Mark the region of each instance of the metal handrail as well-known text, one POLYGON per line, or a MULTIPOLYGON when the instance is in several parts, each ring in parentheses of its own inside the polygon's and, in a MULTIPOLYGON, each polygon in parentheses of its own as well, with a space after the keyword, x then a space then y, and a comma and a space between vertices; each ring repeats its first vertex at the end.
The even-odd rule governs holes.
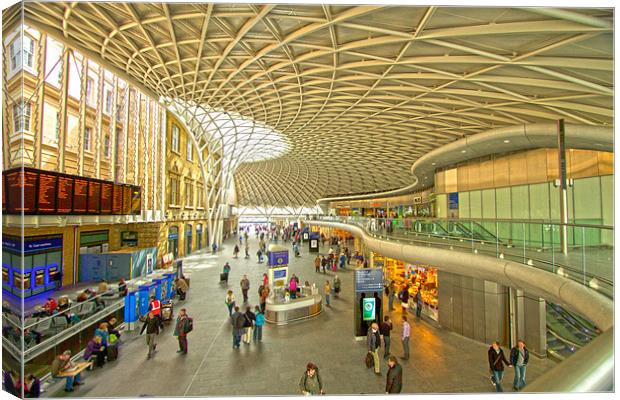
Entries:
POLYGON ((411 218, 413 217, 383 217, 361 216, 319 216, 320 219, 337 218, 357 218, 371 220, 395 220, 402 221, 406 220, 415 221, 430 221, 457 222, 499 222, 514 223, 536 225, 544 224, 561 226, 574 227, 594 228, 613 231, 614 227, 608 225, 573 223, 562 223, 558 221, 541 219, 508 219, 486 218, 451 218, 429 217, 411 218))

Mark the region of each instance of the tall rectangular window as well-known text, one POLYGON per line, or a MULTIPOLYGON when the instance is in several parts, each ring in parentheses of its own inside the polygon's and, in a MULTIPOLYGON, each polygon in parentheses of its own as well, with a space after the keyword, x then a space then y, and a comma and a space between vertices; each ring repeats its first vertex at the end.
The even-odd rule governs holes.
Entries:
POLYGON ((84 133, 84 150, 86 151, 90 151, 91 145, 91 136, 92 130, 90 127, 86 127, 84 133))
POLYGON ((193 185, 192 181, 186 179, 185 184, 185 207, 188 208, 192 208, 193 206, 193 185))
POLYGON ((33 39, 26 35, 23 36, 24 40, 24 44, 23 48, 24 54, 24 66, 32 68, 34 64, 34 44, 35 44, 33 39))
POLYGON ((187 139, 187 160, 192 161, 193 161, 193 148, 191 139, 188 136, 187 139))
POLYGON ((111 150, 110 143, 110 135, 105 135, 104 140, 104 154, 106 158, 109 158, 110 156, 110 148, 111 150))
POLYGON ((26 103, 22 100, 20 102, 13 105, 14 133, 21 132, 30 131, 31 110, 31 106, 30 102, 26 103))
POLYGON ((179 128, 174 123, 172 126, 172 135, 171 142, 172 150, 175 152, 179 153, 179 128))
POLYGON ((105 99, 105 113, 107 114, 111 114, 112 110, 112 105, 113 101, 112 90, 106 89, 105 94, 106 92, 105 99))
POLYGON ((90 78, 87 78, 86 87, 86 98, 87 104, 92 105, 94 104, 94 79, 90 78))
POLYGON ((15 70, 21 67, 21 41, 19 37, 12 41, 9 47, 9 52, 11 63, 11 70, 15 70))
POLYGON ((171 176, 170 179, 170 193, 169 204, 172 205, 178 205, 178 185, 179 181, 177 177, 175 176, 171 176))

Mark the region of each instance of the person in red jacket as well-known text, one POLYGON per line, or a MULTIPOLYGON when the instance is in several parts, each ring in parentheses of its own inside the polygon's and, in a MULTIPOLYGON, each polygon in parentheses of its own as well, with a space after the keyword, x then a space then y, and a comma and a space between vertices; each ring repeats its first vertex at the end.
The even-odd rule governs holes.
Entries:
POLYGON ((156 296, 151 296, 151 301, 149 305, 149 311, 153 313, 154 317, 157 318, 160 326, 163 330, 163 322, 161 312, 161 302, 154 297, 156 296))
POLYGON ((50 297, 51 298, 48 298, 46 303, 44 304, 44 308, 49 315, 52 315, 58 306, 58 305, 55 299, 50 297))

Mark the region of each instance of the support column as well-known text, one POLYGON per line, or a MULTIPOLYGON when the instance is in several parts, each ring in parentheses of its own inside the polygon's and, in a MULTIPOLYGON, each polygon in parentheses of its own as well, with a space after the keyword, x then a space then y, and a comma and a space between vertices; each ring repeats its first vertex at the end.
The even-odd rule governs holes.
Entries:
POLYGON ((98 84, 96 106, 96 126, 94 134, 94 174, 95 178, 100 178, 101 164, 102 157, 101 156, 101 149, 103 125, 103 104, 105 75, 104 70, 100 65, 98 71, 98 84))
POLYGON ((546 357, 547 346, 546 309, 546 303, 544 299, 521 292, 521 296, 517 303, 520 307, 521 318, 516 319, 520 322, 517 330, 518 334, 518 339, 522 339, 526 341, 528 347, 532 353, 540 357, 546 357))
POLYGON ((568 251, 567 231, 568 217, 567 186, 566 161, 564 119, 559 119, 557 125, 558 147, 559 183, 560 203, 560 220, 561 224, 560 229, 560 244, 562 253, 566 255, 568 251))
POLYGON ((111 180, 115 182, 117 181, 117 174, 116 165, 118 161, 117 140, 117 129, 118 107, 118 77, 114 76, 112 92, 113 95, 112 100, 112 109, 110 117, 110 144, 109 142, 110 150, 110 157, 109 161, 110 169, 111 180))
MULTIPOLYGON (((79 109, 79 119, 78 142, 78 175, 83 176, 84 172, 84 138, 86 123, 87 86, 88 76, 88 61, 83 55, 81 66, 82 68, 81 77, 79 109)), ((92 131, 90 140, 92 140, 92 131)))

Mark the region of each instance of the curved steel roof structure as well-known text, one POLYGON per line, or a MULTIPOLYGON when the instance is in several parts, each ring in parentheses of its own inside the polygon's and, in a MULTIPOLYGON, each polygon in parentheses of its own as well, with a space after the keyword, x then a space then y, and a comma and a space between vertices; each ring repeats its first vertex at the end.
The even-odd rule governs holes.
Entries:
POLYGON ((283 134, 288 144, 286 151, 276 158, 254 162, 262 156, 250 155, 236 168, 235 179, 240 205, 255 206, 314 205, 317 198, 391 189, 411 184, 410 166, 429 151, 460 138, 499 127, 565 119, 569 124, 613 125, 613 9, 576 9, 306 5, 26 2, 24 22, 57 37, 154 95, 194 104, 217 113, 231 113, 283 134))

